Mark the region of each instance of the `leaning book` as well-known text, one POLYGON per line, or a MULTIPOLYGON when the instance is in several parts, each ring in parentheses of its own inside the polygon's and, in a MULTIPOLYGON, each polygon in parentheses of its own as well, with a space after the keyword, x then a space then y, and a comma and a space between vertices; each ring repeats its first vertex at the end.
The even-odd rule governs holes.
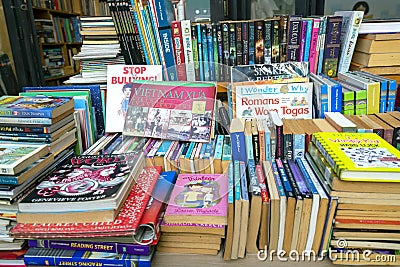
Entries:
POLYGON ((133 181, 140 173, 144 162, 142 153, 132 152, 132 153, 113 155, 87 155, 75 156, 54 171, 41 182, 19 202, 19 208, 20 212, 42 212, 45 210, 50 210, 56 212, 89 211, 111 209, 116 210, 120 208, 121 204, 126 198, 133 185, 133 181))
POLYGON ((17 174, 24 170, 25 168, 34 163, 44 156, 48 154, 49 152, 47 145, 40 144, 36 145, 32 144, 17 143, 13 143, 4 143, 0 144, 0 171, 2 175, 12 175, 17 174))
POLYGON ((167 139, 198 142, 209 142, 212 134, 213 121, 215 100, 216 96, 216 87, 214 83, 204 83, 198 82, 194 83, 182 82, 155 82, 140 81, 132 83, 130 98, 123 131, 124 135, 167 139))
POLYGON ((355 133, 341 132, 335 133, 321 132, 313 134, 312 140, 334 170, 340 179, 351 181, 386 182, 400 182, 400 152, 381 137, 374 133, 355 133))

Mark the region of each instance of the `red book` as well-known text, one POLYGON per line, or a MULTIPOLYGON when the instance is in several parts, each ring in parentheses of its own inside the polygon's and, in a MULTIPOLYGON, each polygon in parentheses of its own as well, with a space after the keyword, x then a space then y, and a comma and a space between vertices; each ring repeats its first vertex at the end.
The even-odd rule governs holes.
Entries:
POLYGON ((161 167, 157 166, 158 167, 148 167, 144 168, 130 193, 116 219, 112 222, 75 223, 43 224, 18 224, 10 231, 12 236, 16 238, 32 238, 77 237, 96 237, 119 236, 131 236, 135 234, 138 228, 141 218, 149 200, 152 192, 161 172, 161 167))
POLYGON ((178 80, 183 81, 187 81, 186 72, 185 59, 184 52, 182 34, 181 22, 179 21, 173 21, 171 24, 172 30, 172 34, 174 50, 175 60, 176 60, 178 80))

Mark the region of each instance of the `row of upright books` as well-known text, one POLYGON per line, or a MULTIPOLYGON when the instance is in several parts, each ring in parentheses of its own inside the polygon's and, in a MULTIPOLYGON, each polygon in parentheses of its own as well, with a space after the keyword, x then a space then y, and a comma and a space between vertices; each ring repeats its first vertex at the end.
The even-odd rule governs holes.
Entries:
POLYGON ((225 66, 231 66, 253 64, 265 64, 290 61, 309 61, 311 73, 323 73, 331 77, 336 77, 338 71, 348 71, 363 13, 358 11, 343 11, 335 13, 335 15, 318 18, 303 18, 299 16, 283 16, 262 20, 238 21, 222 21, 218 23, 195 23, 188 20, 177 20, 174 16, 173 7, 171 1, 154 0, 147 3, 140 1, 127 1, 109 2, 111 12, 115 23, 121 46, 127 64, 150 64, 163 65, 165 80, 214 81, 229 81, 229 74, 225 66), (129 27, 125 30, 124 25, 129 27))

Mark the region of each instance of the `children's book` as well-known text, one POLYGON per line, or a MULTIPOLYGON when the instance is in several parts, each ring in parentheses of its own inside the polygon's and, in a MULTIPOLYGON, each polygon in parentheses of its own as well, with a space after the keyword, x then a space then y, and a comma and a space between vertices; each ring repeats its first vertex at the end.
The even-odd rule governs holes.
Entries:
POLYGON ((72 99, 67 97, 55 97, 37 96, 33 97, 13 96, 2 96, 0 99, 0 116, 3 117, 13 117, 13 116, 21 118, 55 118, 66 112, 72 113, 73 108, 74 104, 72 99))
POLYGON ((312 140, 339 177, 341 180, 358 181, 381 182, 400 182, 400 152, 381 137, 374 133, 355 133, 341 132, 335 133, 321 132, 312 135, 312 140))
POLYGON ((217 224, 227 225, 227 208, 228 182, 225 174, 180 174, 173 189, 164 217, 165 222, 170 223, 194 223, 217 224))
POLYGON ((122 132, 128 107, 130 96, 132 89, 132 83, 138 80, 158 81, 162 80, 162 65, 107 65, 107 88, 106 109, 106 132, 122 132))
POLYGON ((121 202, 125 200, 129 190, 132 186, 132 180, 139 174, 143 164, 143 157, 141 153, 133 152, 132 153, 115 155, 87 155, 75 156, 54 171, 41 182, 29 193, 21 200, 19 208, 21 212, 42 212, 47 209, 56 212, 77 211, 86 210, 119 209, 121 202))
POLYGON ((12 175, 17 174, 24 170, 27 167, 37 161, 41 158, 49 153, 47 145, 41 144, 36 145, 32 144, 16 143, 17 142, 11 143, 0 143, 0 173, 3 175, 12 175))
POLYGON ((138 81, 132 84, 131 92, 123 133, 125 135, 187 141, 196 142, 209 142, 212 134, 215 98, 216 98, 216 87, 214 83, 202 83, 198 82, 194 83, 182 82, 158 82, 138 81))

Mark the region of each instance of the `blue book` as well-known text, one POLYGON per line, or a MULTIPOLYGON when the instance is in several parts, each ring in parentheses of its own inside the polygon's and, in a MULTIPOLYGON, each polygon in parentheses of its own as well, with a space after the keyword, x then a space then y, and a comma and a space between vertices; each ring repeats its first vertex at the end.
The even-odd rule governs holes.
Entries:
POLYGON ((80 90, 90 90, 91 101, 94 112, 96 124, 97 134, 99 136, 103 136, 105 129, 105 123, 103 111, 105 107, 102 103, 103 98, 102 97, 100 87, 99 85, 73 85, 69 86, 55 86, 33 87, 23 87, 22 90, 24 92, 36 90, 55 90, 59 91, 80 90))
POLYGON ((203 47, 202 36, 202 29, 201 24, 197 24, 197 37, 198 53, 199 71, 200 81, 205 81, 204 67, 203 62, 204 61, 203 56, 203 49, 206 49, 203 47))
POLYGON ((324 55, 324 51, 326 34, 326 17, 322 17, 320 23, 320 30, 318 35, 321 36, 319 44, 319 48, 318 63, 316 75, 322 72, 324 55))
POLYGON ((312 83, 313 81, 314 87, 314 91, 316 95, 317 101, 317 110, 318 114, 316 114, 318 118, 324 118, 324 113, 329 111, 328 110, 328 86, 324 81, 323 82, 319 76, 312 73, 310 73, 310 79, 312 83))
POLYGON ((244 122, 243 120, 238 118, 234 118, 231 123, 230 132, 231 139, 232 155, 232 159, 240 161, 247 162, 246 147, 245 137, 244 132, 244 122))
POLYGON ((308 62, 309 58, 310 50, 311 38, 313 22, 312 19, 307 19, 305 20, 307 24, 306 27, 306 36, 304 50, 304 55, 303 60, 304 62, 308 62))
POLYGON ((163 50, 166 69, 167 67, 168 79, 170 81, 177 81, 177 72, 175 64, 175 59, 173 51, 173 46, 172 39, 171 30, 172 29, 168 28, 163 29, 159 28, 159 32, 163 50))
POLYGON ((152 194, 152 198, 161 202, 166 203, 167 203, 171 192, 173 188, 177 178, 177 173, 174 171, 167 171, 161 173, 159 178, 153 190, 152 194))
POLYGON ((216 81, 215 77, 214 58, 214 48, 213 43, 212 26, 211 24, 207 24, 207 33, 206 31, 207 37, 207 45, 208 57, 208 61, 210 77, 210 81, 216 81))
POLYGON ((51 249, 30 247, 24 256, 24 262, 26 265, 59 266, 110 266, 133 267, 151 267, 151 260, 153 252, 148 255, 140 255, 122 254, 106 252, 99 252, 75 250, 51 249))
POLYGON ((338 82, 324 74, 320 74, 320 77, 321 75, 323 81, 328 85, 328 111, 333 112, 342 112, 342 103, 343 99, 342 94, 342 85, 338 82))
POLYGON ((248 26, 249 24, 249 52, 248 50, 249 56, 248 61, 249 65, 253 65, 255 62, 255 25, 253 21, 249 21, 248 26))
POLYGON ((201 40, 200 38, 202 45, 203 60, 204 76, 204 80, 206 81, 210 81, 210 74, 209 61, 208 50, 207 31, 207 25, 203 24, 201 24, 201 40))

